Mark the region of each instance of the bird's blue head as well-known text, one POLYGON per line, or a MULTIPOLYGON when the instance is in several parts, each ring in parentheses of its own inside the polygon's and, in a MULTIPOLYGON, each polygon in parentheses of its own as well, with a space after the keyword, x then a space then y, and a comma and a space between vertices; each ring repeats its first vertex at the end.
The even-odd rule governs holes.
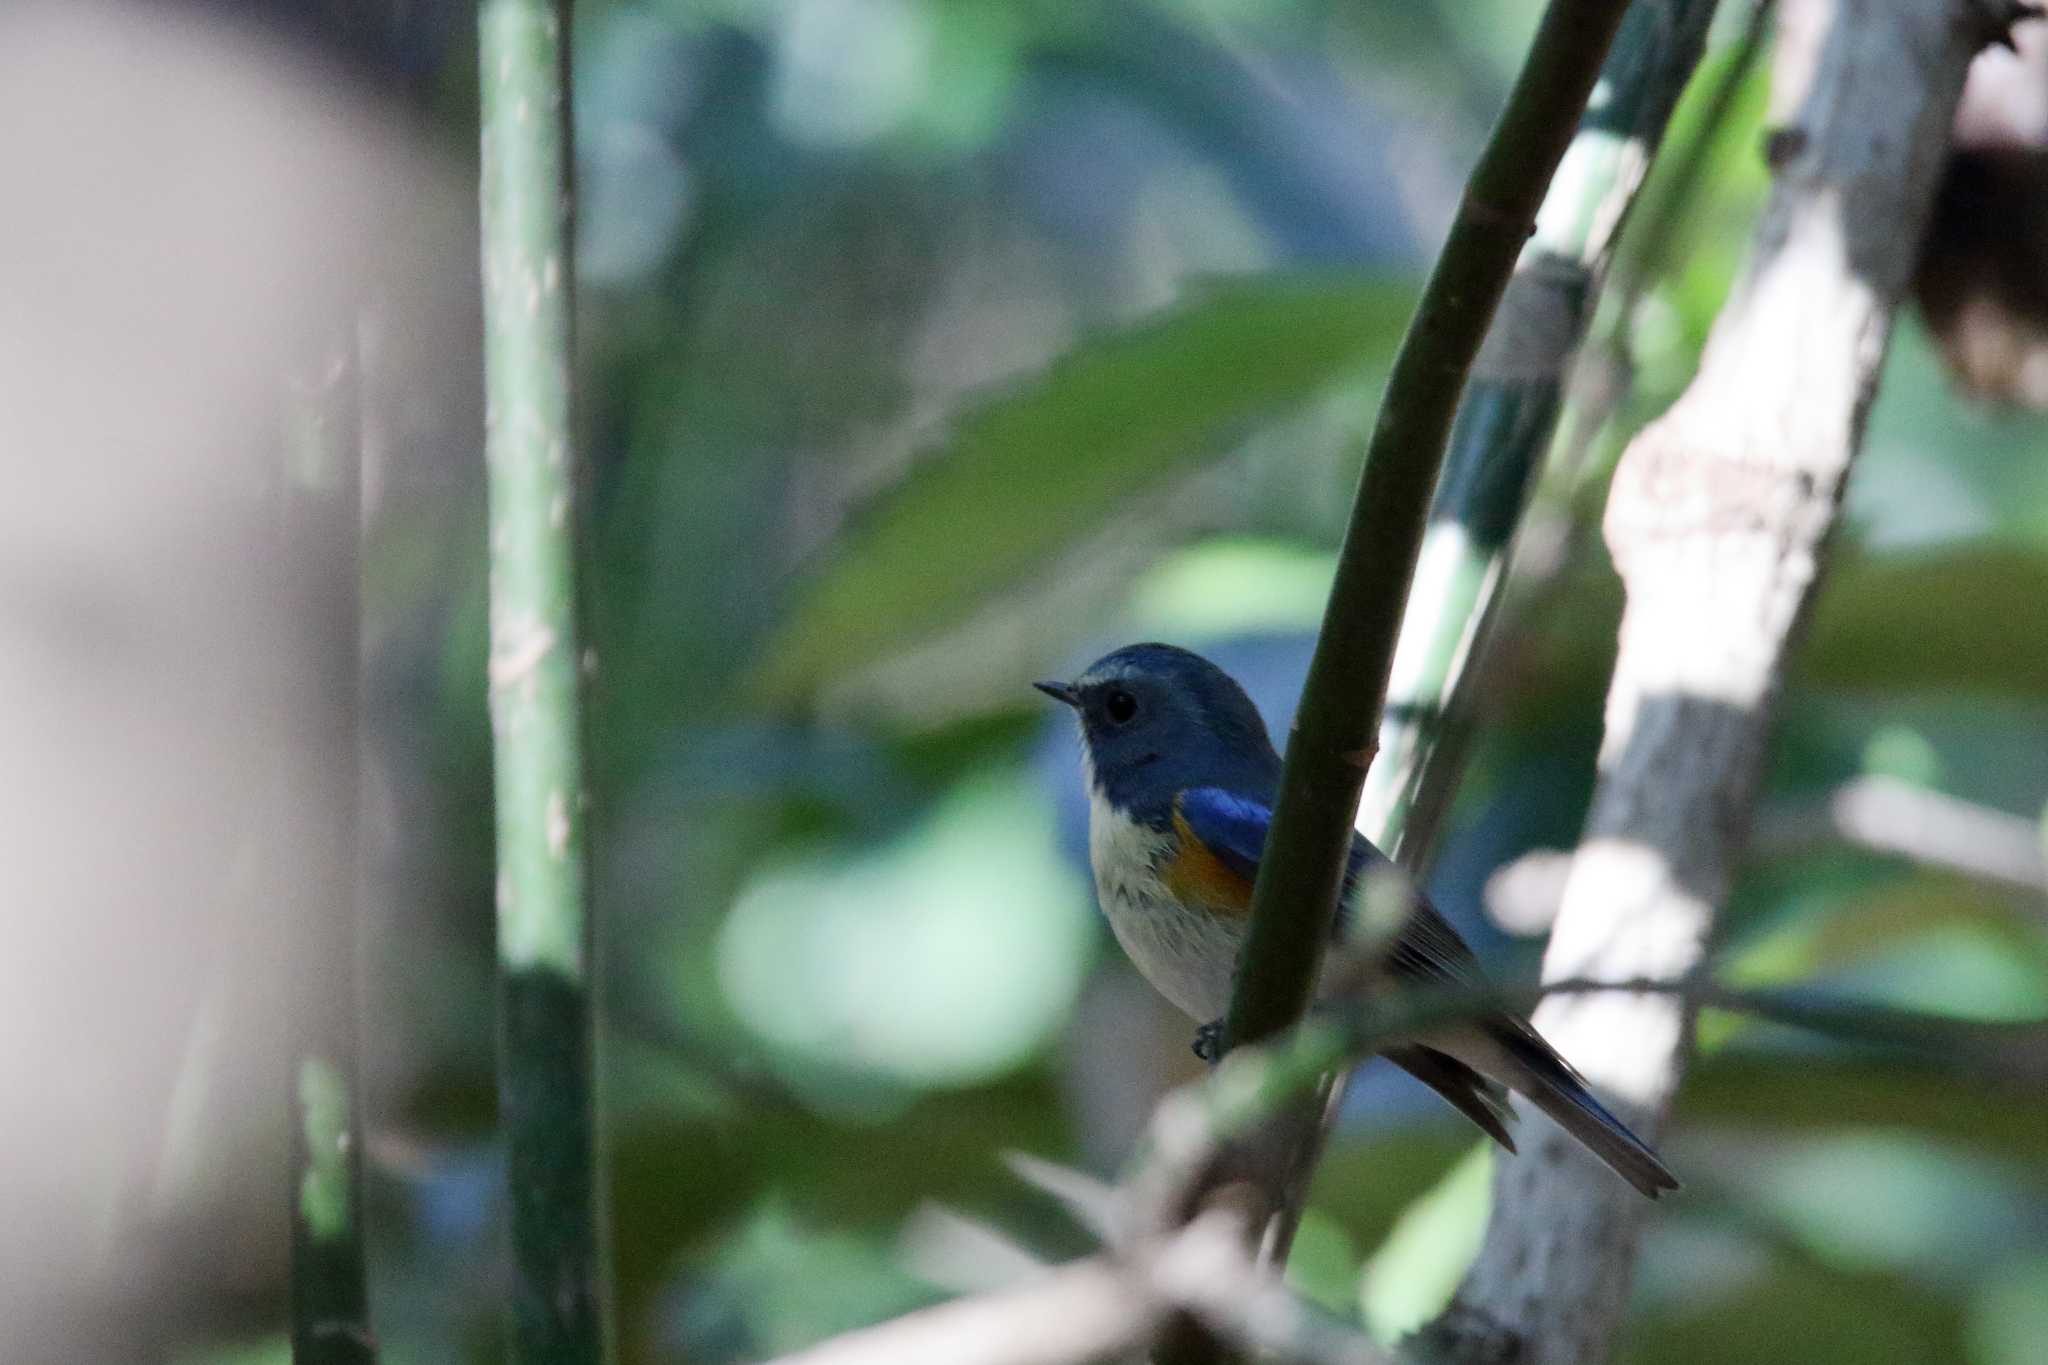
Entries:
POLYGON ((1035 686, 1077 712, 1093 790, 1118 810, 1154 826, 1169 819, 1176 794, 1189 787, 1212 786, 1270 801, 1281 764, 1257 709, 1239 684, 1214 664, 1189 651, 1160 643, 1128 645, 1099 659, 1071 683, 1039 682, 1035 686))

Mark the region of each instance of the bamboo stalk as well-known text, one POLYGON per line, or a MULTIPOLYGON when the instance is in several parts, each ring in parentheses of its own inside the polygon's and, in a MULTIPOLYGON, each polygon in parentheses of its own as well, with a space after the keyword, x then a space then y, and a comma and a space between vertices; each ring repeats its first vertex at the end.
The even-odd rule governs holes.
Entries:
POLYGON ((581 1365, 606 1358, 589 963, 591 946, 584 839, 585 796, 575 576, 568 0, 485 0, 480 11, 482 231, 491 583, 490 698, 494 737, 500 987, 499 1092, 508 1153, 513 1271, 511 1294, 512 1358, 536 1365, 581 1365))

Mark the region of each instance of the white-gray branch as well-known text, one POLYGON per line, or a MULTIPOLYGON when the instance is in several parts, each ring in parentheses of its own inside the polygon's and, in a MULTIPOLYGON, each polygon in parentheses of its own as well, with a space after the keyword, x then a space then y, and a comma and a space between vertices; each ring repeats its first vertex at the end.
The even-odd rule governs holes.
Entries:
POLYGON ((953 1301, 838 1337, 777 1361, 774 1365, 1077 1365, 1132 1356, 1152 1345, 1173 1312, 1189 1312, 1237 1347, 1276 1361, 1315 1365, 1392 1365, 1394 1358, 1361 1335, 1308 1307, 1248 1254, 1244 1219, 1237 1213, 1214 1208, 1152 1245, 1070 1263, 1014 1288, 953 1301))
MULTIPOLYGON (((1826 544, 1938 175, 1965 72, 1974 54, 2020 12, 2001 0, 1832 0, 1804 90, 1780 106, 1794 111, 1772 142, 1776 181, 1750 252, 1686 394, 1631 444, 1614 479, 1604 530, 1629 596, 1607 708, 1600 781, 1545 960, 1545 977, 1683 977, 1699 964, 1741 846, 1785 658, 1812 601, 1826 544)), ((1501 1162, 1487 1243, 1459 1293, 1457 1322, 1483 1321, 1519 1337, 1524 1365, 1592 1365, 1606 1357, 1624 1303, 1645 1203, 1536 1114, 1523 1121, 1521 1157, 1501 1162)), ((1676 997, 1592 995, 1547 1000, 1535 1022, 1647 1138, 1656 1135, 1689 1056, 1691 1011, 1676 997)), ((1447 1323, 1437 1337, 1468 1361, 1498 1354, 1447 1323)))

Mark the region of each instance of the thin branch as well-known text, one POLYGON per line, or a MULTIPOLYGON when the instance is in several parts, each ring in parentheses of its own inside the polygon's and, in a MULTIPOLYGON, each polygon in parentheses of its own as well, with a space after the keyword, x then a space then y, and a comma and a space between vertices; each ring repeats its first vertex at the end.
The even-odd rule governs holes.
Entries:
MULTIPOLYGON (((1021 1285, 954 1301, 837 1337, 776 1362, 785 1365, 1066 1365, 1130 1356, 1156 1343, 1179 1314, 1194 1317, 1230 1348, 1306 1365, 1390 1365, 1399 1358, 1305 1304, 1247 1249, 1248 1223, 1237 1199, 1194 1212, 1202 1193, 1244 1166, 1236 1159, 1322 1075, 1407 1037, 1502 1010, 1525 1011, 1541 999, 1561 995, 1606 994, 1671 996, 1859 1042, 1930 1052, 2028 1087, 2048 1079, 2048 1020, 1988 1024, 1834 998, 1796 989, 1734 990, 1703 980, 1648 979, 1623 981, 1574 980, 1513 987, 1463 987, 1324 1009, 1279 1040, 1234 1051, 1210 1077, 1169 1094, 1157 1108, 1143 1153, 1118 1192, 1046 1163, 1010 1158, 1029 1181, 1083 1207, 1093 1222, 1110 1213, 1111 1251, 1049 1271, 1021 1285)), ((1484 1326, 1475 1323, 1461 1339, 1469 1342, 1484 1326)))
POLYGON ((1077 1225, 1106 1243, 1118 1237, 1122 1215, 1121 1195, 1116 1187, 1078 1170, 1019 1151, 1007 1151, 1002 1154, 1003 1162, 1017 1178, 1046 1194, 1057 1202, 1077 1225))
MULTIPOLYGON (((1468 181, 1454 222, 1393 366, 1372 434, 1329 600, 1296 715, 1227 1018, 1226 1043, 1258 1041, 1300 1018, 1311 997, 1337 901, 1361 791, 1372 763, 1401 621, 1422 542, 1425 518, 1462 392, 1559 163, 1570 146, 1604 59, 1628 8, 1627 0, 1551 0, 1509 98, 1468 181)), ((1260 1178, 1272 1218, 1259 1220, 1272 1253, 1284 1256, 1311 1175, 1321 1134, 1341 1091, 1333 1077, 1321 1103, 1296 1114, 1289 1133, 1276 1134, 1273 1160, 1260 1178)), ((1198 1344, 1171 1357, 1198 1361, 1216 1354, 1198 1344)))
MULTIPOLYGON (((2018 894, 2037 904, 2048 898, 2048 852, 2039 826, 2023 817, 1890 778, 1864 777, 1848 781, 1815 801, 1785 802, 1763 808, 1747 852, 1749 862, 1796 856, 1835 847, 1859 849, 2018 894)), ((1489 916, 1512 934, 1536 934, 1554 922, 1571 872, 1572 854, 1554 848, 1530 851, 1495 871, 1487 881, 1484 896, 1489 916)))
POLYGON ((1398 1357, 1307 1304, 1245 1252, 1245 1230, 1232 1220, 1208 1216, 1192 1225, 1157 1255, 1151 1275, 1156 1289, 1224 1339, 1264 1360, 1309 1365, 1392 1365, 1398 1357))
POLYGON ((1075 1365, 1127 1357, 1148 1345, 1171 1306, 1145 1291, 1144 1283, 1111 1257, 1099 1256, 1064 1265, 1025 1285, 941 1304, 832 1338, 816 1346, 778 1358, 776 1365, 1075 1365))
POLYGON ((1237 1214, 1215 1210, 1155 1244, 1069 1263, 1023 1286, 950 1302, 837 1337, 804 1351, 779 1358, 775 1365, 1073 1365, 1124 1358, 1149 1346, 1175 1311, 1193 1313, 1238 1348, 1299 1365, 1393 1365, 1390 1353, 1303 1303, 1245 1253, 1246 1231, 1237 1214))
POLYGON ((1389 377, 1292 735, 1228 1018, 1228 1037, 1235 1042, 1258 1041, 1299 1019, 1310 998, 1338 894, 1360 790, 1371 758, 1401 613, 1458 397, 1556 167, 1564 155, 1625 9, 1626 0, 1554 0, 1546 11, 1525 64, 1470 180, 1451 230, 1389 377))
POLYGON ((507 1139, 513 1261, 512 1358, 535 1365, 589 1365, 605 1358, 590 998, 584 772, 576 595, 572 392, 568 0, 486 0, 479 13, 483 265, 491 586, 490 700, 494 731, 500 976, 500 1112, 507 1139))
POLYGON ((2048 1019, 1981 1021, 1844 998, 1806 987, 1729 988, 1701 977, 1576 978, 1510 986, 1484 984, 1405 993, 1385 1000, 1353 998, 1326 1006, 1278 1040, 1233 1051, 1208 1079, 1169 1094, 1158 1105, 1143 1153, 1127 1181, 1127 1235, 1135 1240, 1160 1239, 1189 1215, 1200 1192, 1244 1168, 1241 1150, 1331 1069, 1352 1065, 1397 1043, 1495 1013, 1526 1014, 1544 1001, 1578 997, 1655 999, 1738 1014, 1868 1047, 1937 1058, 1952 1068, 2017 1086, 2037 1086, 2048 1078, 2048 1019))
MULTIPOLYGON (((1335 910, 1361 790, 1372 759, 1400 622, 1419 551, 1426 513, 1462 390, 1555 171, 1564 156, 1627 6, 1626 0, 1551 0, 1510 96, 1470 178, 1449 234, 1394 363, 1372 434, 1330 596, 1291 734, 1227 1018, 1226 1042, 1256 1042, 1300 1018, 1310 999, 1335 910)), ((1298 1113, 1260 1176, 1274 1250, 1285 1250, 1293 1220, 1284 1213, 1304 1188, 1324 1115, 1313 1107, 1298 1113)), ((1219 1354, 1200 1341, 1167 1354, 1176 1361, 1214 1359, 1219 1354)))

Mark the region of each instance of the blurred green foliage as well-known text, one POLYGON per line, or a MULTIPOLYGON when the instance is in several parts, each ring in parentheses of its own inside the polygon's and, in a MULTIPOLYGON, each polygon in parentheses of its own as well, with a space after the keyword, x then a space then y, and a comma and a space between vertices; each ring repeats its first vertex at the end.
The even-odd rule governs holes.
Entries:
POLYGON ((990 402, 965 416, 952 436, 842 529, 830 557, 812 571, 813 588, 781 627, 769 662, 769 690, 781 693, 861 663, 880 648, 941 625, 1117 513, 1130 495, 1160 481, 1182 462, 1212 454, 1217 437, 1289 401, 1306 398, 1396 339, 1412 303, 1409 290, 1382 284, 1270 278, 1216 287, 1162 319, 1074 349, 1017 393, 990 402))
MULTIPOLYGON (((1012 1148, 1113 1173, 1155 1094, 1192 1073, 1187 1026, 1148 996, 1095 925, 1078 834, 1084 814, 1072 741, 1026 687, 1131 637, 1159 634, 1217 650, 1283 718, 1319 611, 1375 377, 1536 9, 1511 3, 1187 0, 1095 9, 1019 0, 618 1, 580 7, 583 313, 597 887, 609 1012, 606 1087, 622 1344, 630 1361, 751 1361, 1010 1273, 1004 1256, 932 1243, 936 1206, 986 1222, 1032 1256, 1078 1254, 1088 1238, 998 1162, 1012 1148)), ((1658 1209, 1624 1356, 1639 1361, 2035 1360, 2048 1268, 2048 1097, 1975 1076, 1710 1017, 1667 1153, 1688 1189, 1658 1209)), ((372 969, 379 1073, 403 1085, 373 1140, 378 1321, 392 1361, 496 1358, 490 1083, 488 732, 482 711, 483 551, 474 469, 437 470, 388 492, 372 540, 373 686, 396 803, 400 897, 372 969)), ((1765 814, 1873 770, 2038 819, 2048 782, 2048 429, 1958 403, 1912 324, 1894 346, 1831 578, 1783 715, 1765 814)), ((1760 862, 1737 887, 1723 956, 1742 981, 1808 980, 1967 1015, 2016 1016, 2048 1004, 2048 925, 2041 900, 1835 847, 1760 862)), ((1507 971, 1534 953, 1482 921, 1478 887, 1520 851, 1570 841, 1589 789, 1618 592, 1594 534, 1516 642, 1434 885, 1448 910, 1507 971)), ((1484 1218, 1486 1155, 1447 1110, 1374 1070, 1318 1182, 1293 1273, 1305 1293, 1388 1334, 1441 1305, 1484 1218)), ((1630 325, 1635 386, 1597 445, 1598 465, 1683 387, 1762 197, 1760 76, 1749 83, 1630 325)), ((468 135, 459 79, 440 102, 451 141, 468 135)), ((262 1344, 228 1343, 196 1360, 270 1360, 262 1344)))

